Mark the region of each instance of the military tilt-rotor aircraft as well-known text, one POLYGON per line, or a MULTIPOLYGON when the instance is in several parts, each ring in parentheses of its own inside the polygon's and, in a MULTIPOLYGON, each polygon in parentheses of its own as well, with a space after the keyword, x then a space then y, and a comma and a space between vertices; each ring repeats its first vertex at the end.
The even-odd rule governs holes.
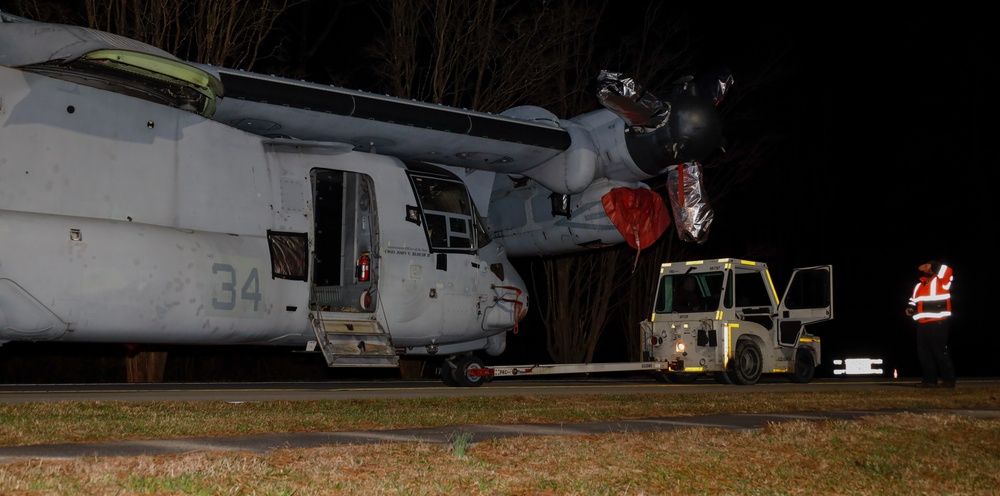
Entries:
MULTIPOLYGON (((678 80, 661 100, 618 73, 603 72, 599 78, 602 109, 564 120, 539 107, 523 106, 496 115, 183 61, 166 52, 128 38, 77 26, 42 23, 0 13, 0 322, 0 342, 33 341, 178 345, 274 345, 322 352, 330 367, 394 367, 402 355, 443 357, 442 380, 450 385, 475 385, 481 379, 464 373, 483 364, 477 352, 497 356, 528 309, 528 292, 507 257, 565 253, 626 242, 639 249, 654 242, 670 223, 664 201, 642 181, 688 170, 690 183, 699 161, 721 147, 721 124, 716 108, 732 81, 727 75, 678 80)), ((681 203, 689 241, 703 235, 705 216, 681 203)))

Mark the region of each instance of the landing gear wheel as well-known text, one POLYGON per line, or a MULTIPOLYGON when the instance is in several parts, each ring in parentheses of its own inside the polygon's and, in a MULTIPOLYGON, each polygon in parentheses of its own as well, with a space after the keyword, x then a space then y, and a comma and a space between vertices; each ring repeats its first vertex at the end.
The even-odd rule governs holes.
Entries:
POLYGON ((743 385, 754 385, 760 378, 763 371, 763 357, 758 345, 753 340, 745 339, 738 342, 734 359, 729 364, 730 368, 727 372, 734 384, 743 385))
POLYGON ((476 387, 480 386, 485 382, 486 378, 482 376, 475 375, 471 375, 467 372, 474 369, 480 369, 484 367, 484 362, 476 356, 471 354, 457 359, 455 362, 456 367, 453 374, 456 385, 463 387, 476 387))
POLYGON ((794 369, 790 376, 791 381, 797 383, 808 383, 815 377, 815 364, 812 353, 807 350, 800 350, 796 351, 796 356, 794 369))
POLYGON ((445 385, 450 387, 454 387, 459 385, 454 375, 455 369, 453 366, 453 363, 451 359, 446 359, 442 364, 440 368, 440 377, 442 381, 445 385))

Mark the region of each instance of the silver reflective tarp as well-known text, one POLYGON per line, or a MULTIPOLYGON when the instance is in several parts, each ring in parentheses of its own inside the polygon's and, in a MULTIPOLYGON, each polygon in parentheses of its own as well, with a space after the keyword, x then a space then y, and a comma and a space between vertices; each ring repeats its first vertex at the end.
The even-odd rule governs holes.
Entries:
POLYGON ((680 239, 700 244, 704 243, 707 239, 714 214, 704 190, 701 164, 697 162, 689 162, 680 165, 669 172, 666 184, 675 223, 680 239))
POLYGON ((694 93, 700 97, 710 99, 717 107, 721 103, 734 83, 734 79, 731 73, 726 69, 716 69, 705 74, 694 81, 695 87, 694 93))
POLYGON ((631 126, 638 126, 650 128, 655 128, 669 116, 669 107, 656 97, 642 88, 638 83, 620 73, 602 70, 597 78, 598 86, 598 98, 602 105, 622 118, 631 126))

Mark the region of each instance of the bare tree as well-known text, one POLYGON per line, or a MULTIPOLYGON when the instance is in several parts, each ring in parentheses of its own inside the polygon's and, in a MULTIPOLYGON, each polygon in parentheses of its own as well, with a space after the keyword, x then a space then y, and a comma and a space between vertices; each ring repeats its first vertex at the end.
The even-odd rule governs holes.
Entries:
POLYGON ((275 44, 265 42, 275 29, 277 20, 292 7, 305 0, 79 0, 76 7, 52 0, 13 0, 14 12, 35 20, 71 24, 84 23, 89 27, 135 39, 169 52, 185 60, 250 70, 254 64, 270 54, 260 51, 276 48, 275 44))
POLYGON ((126 380, 130 383, 156 383, 163 382, 168 352, 157 349, 147 349, 136 346, 129 346, 125 355, 126 375, 126 380))
POLYGON ((615 278, 618 257, 614 249, 605 249, 595 252, 540 259, 544 275, 544 288, 535 288, 535 294, 543 294, 544 298, 534 298, 547 330, 547 349, 551 357, 558 363, 589 363, 592 359, 611 307, 612 300, 607 293, 615 278))
POLYGON ((573 108, 597 72, 590 67, 595 48, 593 36, 607 1, 524 2, 489 0, 474 2, 458 0, 390 0, 382 4, 382 21, 386 35, 374 44, 369 52, 377 62, 375 70, 383 90, 391 95, 485 111, 498 112, 519 104, 530 103, 560 113, 573 108))
POLYGON ((0 9, 9 12, 34 20, 56 23, 67 24, 72 24, 79 21, 72 6, 56 0, 14 0, 9 2, 4 2, 0 9))

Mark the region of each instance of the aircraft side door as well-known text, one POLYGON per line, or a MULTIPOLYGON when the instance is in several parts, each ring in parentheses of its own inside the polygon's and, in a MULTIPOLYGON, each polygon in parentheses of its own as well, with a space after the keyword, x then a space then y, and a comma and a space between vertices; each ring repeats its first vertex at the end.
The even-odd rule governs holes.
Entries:
POLYGON ((313 169, 311 173, 315 214, 313 230, 314 234, 312 257, 312 289, 311 304, 320 311, 350 312, 372 312, 376 305, 377 266, 378 260, 373 251, 376 241, 376 218, 373 181, 366 174, 326 169, 313 169))
POLYGON ((795 269, 778 308, 779 324, 779 344, 786 346, 794 346, 804 325, 833 319, 832 276, 832 266, 828 265, 795 269))

